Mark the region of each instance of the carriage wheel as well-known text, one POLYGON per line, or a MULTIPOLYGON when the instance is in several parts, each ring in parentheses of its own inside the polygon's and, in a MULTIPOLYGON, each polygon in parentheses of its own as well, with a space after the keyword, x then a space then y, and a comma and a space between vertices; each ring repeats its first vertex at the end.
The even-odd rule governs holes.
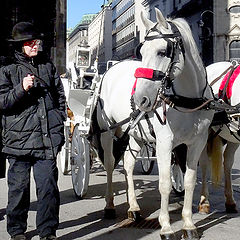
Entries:
POLYGON ((60 166, 61 172, 65 175, 69 173, 70 169, 70 150, 71 144, 69 140, 70 127, 68 126, 64 126, 65 141, 64 145, 63 145, 61 150, 58 154, 58 161, 60 162, 60 166))
POLYGON ((71 169, 73 188, 75 193, 78 198, 80 198, 84 197, 87 192, 89 180, 90 168, 90 156, 89 143, 85 136, 81 136, 78 127, 78 123, 74 128, 72 139, 71 150, 71 169))
POLYGON ((140 153, 140 158, 143 157, 145 157, 145 159, 142 159, 141 161, 142 173, 145 175, 149 175, 151 173, 154 166, 154 162, 156 161, 148 159, 146 158, 148 157, 154 157, 155 155, 155 150, 151 147, 147 145, 144 145, 141 150, 140 153))
POLYGON ((172 153, 171 173, 172 187, 174 191, 177 195, 183 196, 185 192, 184 183, 184 176, 186 169, 186 154, 187 148, 186 150, 186 145, 180 145, 174 149, 172 153))

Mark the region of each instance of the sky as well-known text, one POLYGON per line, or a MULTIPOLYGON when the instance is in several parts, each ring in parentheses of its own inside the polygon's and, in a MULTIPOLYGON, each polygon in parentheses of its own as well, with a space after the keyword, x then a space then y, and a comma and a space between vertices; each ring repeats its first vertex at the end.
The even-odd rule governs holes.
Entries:
POLYGON ((103 6, 104 0, 67 0, 67 28, 73 28, 79 23, 81 19, 84 14, 95 13, 99 12, 101 9, 102 4, 103 6))

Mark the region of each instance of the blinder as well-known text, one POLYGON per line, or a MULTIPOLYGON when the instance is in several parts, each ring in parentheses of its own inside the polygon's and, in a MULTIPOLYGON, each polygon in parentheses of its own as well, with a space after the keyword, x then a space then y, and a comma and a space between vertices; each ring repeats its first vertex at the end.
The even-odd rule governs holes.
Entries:
POLYGON ((142 59, 142 56, 140 50, 143 45, 142 41, 141 43, 140 43, 135 47, 134 52, 135 57, 140 60, 142 59))
POLYGON ((172 59, 174 50, 173 43, 173 42, 168 39, 167 38, 167 42, 166 57, 167 57, 172 59))
MULTIPOLYGON (((173 42, 170 40, 168 39, 166 40, 167 42, 166 57, 168 58, 172 58, 174 50, 173 42)), ((134 50, 134 54, 137 59, 142 60, 142 56, 140 51, 142 46, 143 46, 143 42, 141 42, 141 44, 140 42, 134 50)))

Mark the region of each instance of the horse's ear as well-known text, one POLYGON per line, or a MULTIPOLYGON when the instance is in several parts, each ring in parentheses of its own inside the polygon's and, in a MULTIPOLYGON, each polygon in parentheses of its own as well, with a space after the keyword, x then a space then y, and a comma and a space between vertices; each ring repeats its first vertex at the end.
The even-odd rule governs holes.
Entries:
POLYGON ((156 16, 158 23, 160 23, 164 28, 168 29, 168 25, 167 22, 162 13, 158 8, 155 8, 156 16))
POLYGON ((143 11, 142 10, 140 14, 141 18, 141 19, 143 23, 146 28, 147 31, 153 27, 154 25, 155 24, 144 15, 143 11))

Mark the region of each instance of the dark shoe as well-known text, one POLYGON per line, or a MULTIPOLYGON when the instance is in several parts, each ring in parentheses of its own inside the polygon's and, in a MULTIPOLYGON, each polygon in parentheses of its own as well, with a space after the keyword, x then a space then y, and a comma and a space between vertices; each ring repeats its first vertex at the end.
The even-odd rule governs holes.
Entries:
POLYGON ((12 240, 26 240, 26 238, 24 234, 19 234, 14 236, 13 236, 9 239, 12 240))
POLYGON ((57 240, 57 237, 54 235, 49 235, 45 237, 40 237, 40 240, 57 240))

